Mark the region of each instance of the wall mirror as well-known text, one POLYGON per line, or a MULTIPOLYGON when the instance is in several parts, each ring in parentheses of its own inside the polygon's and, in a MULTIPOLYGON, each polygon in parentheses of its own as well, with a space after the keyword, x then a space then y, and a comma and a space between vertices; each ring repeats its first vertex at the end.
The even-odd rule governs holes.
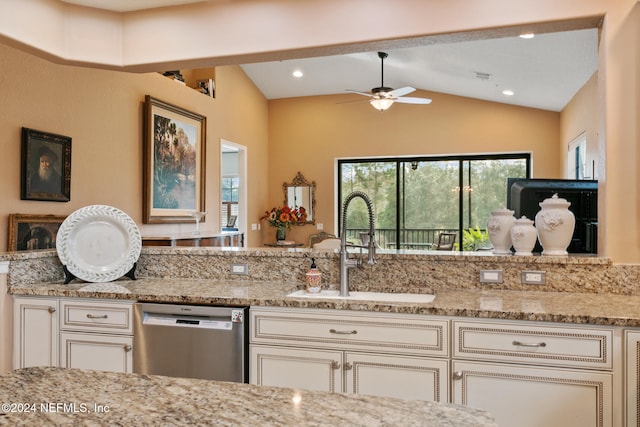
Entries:
POLYGON ((316 185, 315 181, 309 182, 306 179, 299 171, 290 184, 284 181, 283 186, 284 198, 285 196, 284 204, 292 208, 304 207, 307 214, 307 221, 303 222, 306 224, 315 224, 315 191, 316 185))

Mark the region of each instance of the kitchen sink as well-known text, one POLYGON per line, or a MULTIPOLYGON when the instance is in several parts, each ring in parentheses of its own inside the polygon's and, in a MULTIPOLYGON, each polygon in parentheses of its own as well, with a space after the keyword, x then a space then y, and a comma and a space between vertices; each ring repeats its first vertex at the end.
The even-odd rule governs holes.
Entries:
POLYGON ((314 299, 331 299, 365 301, 388 302, 423 303, 431 303, 435 298, 435 294, 400 293, 374 292, 360 291, 351 291, 348 297, 341 297, 338 290, 323 290, 319 293, 309 293, 304 290, 298 290, 287 295, 287 297, 314 299))

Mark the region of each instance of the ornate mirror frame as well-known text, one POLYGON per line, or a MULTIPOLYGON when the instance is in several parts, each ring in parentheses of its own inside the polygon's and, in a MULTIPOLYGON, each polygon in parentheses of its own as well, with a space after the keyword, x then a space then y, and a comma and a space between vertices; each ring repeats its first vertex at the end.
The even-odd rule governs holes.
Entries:
POLYGON ((307 221, 299 222, 301 224, 315 224, 315 193, 316 185, 315 181, 309 182, 306 179, 299 171, 290 183, 284 182, 282 186, 284 195, 284 205, 290 206, 292 208, 303 206, 307 213, 307 221))

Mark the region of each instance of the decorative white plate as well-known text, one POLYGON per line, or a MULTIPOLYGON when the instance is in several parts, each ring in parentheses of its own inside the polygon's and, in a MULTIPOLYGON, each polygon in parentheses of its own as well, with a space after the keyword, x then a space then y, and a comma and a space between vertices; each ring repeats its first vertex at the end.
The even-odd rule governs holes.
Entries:
POLYGON ((56 241, 57 253, 62 264, 77 278, 90 282, 108 282, 119 278, 127 274, 134 265, 140 255, 142 243, 141 235, 134 221, 125 213, 114 207, 103 205, 90 205, 77 210, 67 217, 61 225, 58 231, 56 241))

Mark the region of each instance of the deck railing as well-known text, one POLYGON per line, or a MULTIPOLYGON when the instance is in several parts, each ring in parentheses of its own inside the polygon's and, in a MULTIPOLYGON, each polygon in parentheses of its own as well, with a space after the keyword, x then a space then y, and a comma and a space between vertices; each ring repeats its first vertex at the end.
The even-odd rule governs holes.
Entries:
MULTIPOLYGON (((434 228, 426 229, 401 229, 398 237, 396 229, 382 228, 375 228, 375 234, 376 242, 382 249, 407 249, 428 250, 433 249, 437 246, 439 234, 444 232, 451 233, 457 233, 458 229, 438 229, 434 228)), ((368 229, 361 229, 349 228, 347 231, 347 240, 359 243, 363 241, 368 233, 368 229)), ((456 239, 456 243, 460 242, 459 235, 456 239)))

